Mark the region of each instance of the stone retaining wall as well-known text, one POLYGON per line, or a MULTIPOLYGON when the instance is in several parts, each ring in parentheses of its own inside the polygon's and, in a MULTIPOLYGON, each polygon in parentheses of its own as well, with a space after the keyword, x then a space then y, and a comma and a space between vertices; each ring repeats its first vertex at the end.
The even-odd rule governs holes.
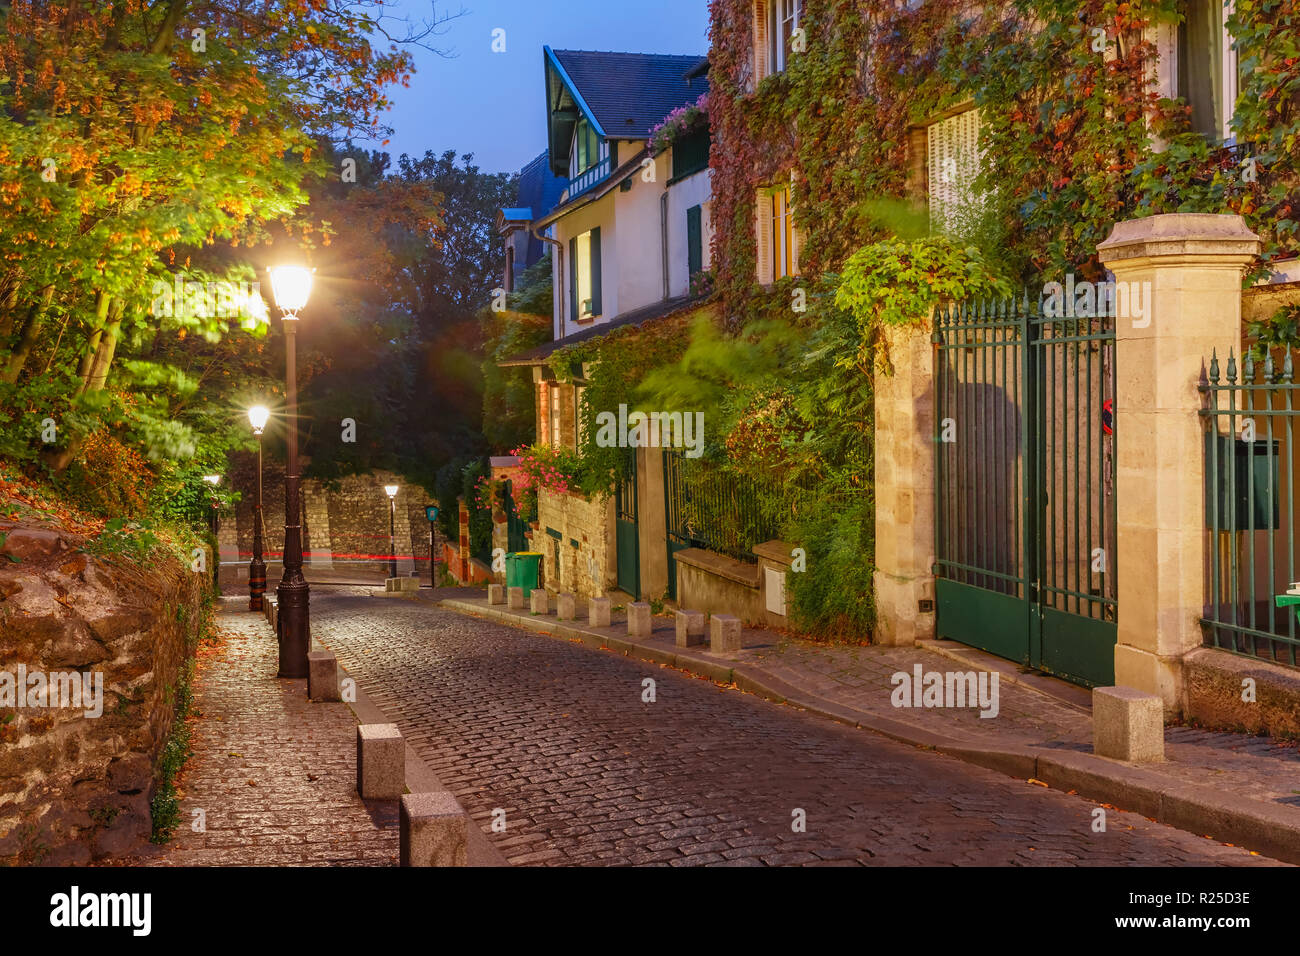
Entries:
POLYGON ((106 559, 82 552, 84 537, 47 528, 10 528, 1 553, 19 560, 0 560, 0 677, 12 687, 21 668, 27 674, 77 674, 99 683, 102 714, 88 717, 86 707, 50 707, 28 695, 25 703, 38 706, 11 707, 0 701, 0 864, 81 864, 127 852, 150 838, 154 767, 174 721, 176 682, 197 640, 210 573, 197 573, 174 557, 161 558, 144 570, 122 559, 106 559))
POLYGON ((590 499, 574 494, 559 494, 544 490, 539 491, 538 519, 529 535, 530 550, 543 553, 542 583, 551 592, 568 591, 584 597, 601 596, 614 586, 616 553, 613 501, 608 495, 590 499))

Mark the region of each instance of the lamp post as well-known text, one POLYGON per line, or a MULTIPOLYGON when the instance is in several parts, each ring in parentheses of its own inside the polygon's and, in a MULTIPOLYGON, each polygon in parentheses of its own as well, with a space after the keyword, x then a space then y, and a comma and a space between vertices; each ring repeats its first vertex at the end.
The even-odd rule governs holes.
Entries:
POLYGON ((395 550, 395 498, 400 486, 394 485, 385 485, 384 489, 390 501, 390 578, 397 578, 397 566, 395 550))
POLYGON ((301 512, 299 494, 299 476, 295 331, 299 313, 306 304, 312 284, 312 271, 299 266, 279 266, 269 270, 276 306, 281 311, 285 335, 286 367, 286 433, 287 455, 285 482, 285 532, 283 554, 283 574, 277 590, 278 604, 279 678, 305 678, 308 673, 307 655, 310 647, 309 586, 302 573, 301 512))
POLYGON ((249 409, 248 416, 258 443, 257 487, 254 519, 253 544, 253 553, 249 568, 250 611, 259 611, 263 610, 263 597, 266 585, 266 565, 263 558, 262 474, 263 458, 262 437, 264 428, 269 418, 269 409, 259 405, 249 409))
POLYGON ((214 566, 213 573, 213 583, 219 585, 220 554, 218 537, 219 531, 219 512, 220 502, 216 491, 221 479, 220 474, 203 475, 203 481, 212 487, 210 500, 211 508, 209 515, 209 528, 213 539, 214 547, 213 562, 214 566))

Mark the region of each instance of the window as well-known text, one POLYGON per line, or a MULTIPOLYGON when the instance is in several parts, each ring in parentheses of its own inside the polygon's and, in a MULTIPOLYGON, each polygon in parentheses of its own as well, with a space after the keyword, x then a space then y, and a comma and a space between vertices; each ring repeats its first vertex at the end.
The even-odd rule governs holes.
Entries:
POLYGON ((803 0, 754 0, 753 10, 754 26, 753 73, 752 80, 755 85, 769 74, 784 70, 793 52, 793 39, 801 24, 803 0))
POLYGON ((551 444, 555 446, 559 445, 561 441, 561 414, 560 393, 558 383, 550 383, 548 390, 550 401, 549 415, 551 428, 551 444))
POLYGON ((794 34, 800 23, 802 0, 769 0, 769 29, 770 45, 768 55, 769 72, 779 72, 785 69, 793 52, 791 46, 794 34))
POLYGON ((1191 128, 1217 143, 1229 137, 1232 109, 1237 93, 1237 58, 1225 25, 1225 9, 1222 0, 1188 0, 1177 34, 1177 73, 1178 95, 1186 99, 1191 109, 1191 128))
POLYGON ((931 226, 938 231, 960 230, 980 209, 980 200, 974 190, 974 182, 980 168, 979 143, 979 110, 967 110, 933 124, 927 130, 927 177, 931 226))
POLYGON ((799 274, 798 255, 798 235, 794 225, 789 185, 766 189, 759 193, 757 212, 757 241, 758 281, 766 285, 778 279, 799 274))
POLYGON ((788 186, 773 191, 769 198, 772 227, 772 248, 773 278, 777 279, 795 274, 794 253, 793 217, 790 208, 790 191, 788 186))
POLYGON ((504 290, 509 293, 514 291, 514 254, 513 237, 512 235, 506 250, 506 260, 504 282, 504 290))
POLYGON ((601 274, 600 231, 598 227, 569 240, 570 264, 570 320, 574 322, 587 321, 601 315, 601 274))
POLYGON ((687 241, 688 263, 688 276, 693 277, 703 269, 702 207, 697 205, 687 209, 687 241))
POLYGON ((605 149, 595 129, 584 116, 578 122, 575 128, 573 148, 570 163, 570 178, 575 177, 598 164, 603 157, 605 149))

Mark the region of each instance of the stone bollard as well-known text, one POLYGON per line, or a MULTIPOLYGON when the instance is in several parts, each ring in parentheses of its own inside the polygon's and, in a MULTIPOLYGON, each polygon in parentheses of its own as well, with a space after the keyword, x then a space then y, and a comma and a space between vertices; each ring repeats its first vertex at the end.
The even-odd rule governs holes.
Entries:
POLYGON ((611 615, 611 600, 607 597, 596 597, 589 600, 589 626, 596 627, 610 627, 611 615))
POLYGON ((405 751, 403 739, 396 724, 362 724, 357 727, 357 791, 363 798, 396 799, 400 797, 405 787, 405 751))
POLYGON ((308 697, 314 701, 341 701, 336 657, 331 650, 313 650, 308 653, 308 697))
POLYGON ((705 620, 703 612, 690 610, 679 610, 675 612, 676 645, 681 647, 704 644, 705 620))
POLYGON ((1096 755, 1131 762, 1157 762, 1164 760, 1164 711, 1162 698, 1155 694, 1150 694, 1125 686, 1093 688, 1093 711, 1094 751, 1096 755))
POLYGON ((733 615, 720 614, 711 616, 710 621, 710 650, 716 654, 735 654, 741 650, 741 621, 733 615))
POLYGON ((629 636, 638 638, 651 636, 652 631, 652 621, 650 604, 642 602, 628 604, 627 632, 629 636))
POLYGON ((503 585, 497 584, 488 584, 488 603, 491 605, 499 605, 505 603, 505 590, 503 585))
POLYGON ((557 620, 570 621, 575 619, 576 615, 576 609, 575 594, 565 592, 557 595, 557 607, 556 612, 557 620))
POLYGON ((530 609, 532 614, 537 615, 544 615, 548 613, 549 606, 548 593, 544 588, 536 588, 531 591, 530 598, 530 609))
POLYGON ((508 599, 508 608, 513 609, 521 610, 525 607, 524 589, 521 587, 510 587, 507 589, 508 599))
POLYGON ((451 793, 444 791, 404 794, 400 801, 399 846, 399 862, 401 867, 443 867, 467 865, 468 818, 451 793))

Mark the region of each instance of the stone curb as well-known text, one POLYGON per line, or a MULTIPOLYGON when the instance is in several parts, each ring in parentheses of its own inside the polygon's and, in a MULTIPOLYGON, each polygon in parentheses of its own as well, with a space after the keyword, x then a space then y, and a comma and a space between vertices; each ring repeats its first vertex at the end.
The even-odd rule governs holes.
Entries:
POLYGON ((1219 790, 1175 781, 1143 768, 1087 753, 1017 745, 995 745, 938 735, 905 722, 855 710, 804 691, 749 664, 725 665, 679 650, 675 653, 600 634, 539 615, 536 620, 462 600, 444 599, 436 603, 445 609, 494 620, 550 636, 579 641, 593 648, 607 647, 631 657, 668 665, 724 683, 775 702, 788 704, 841 724, 870 731, 1023 780, 1037 780, 1059 790, 1130 811, 1187 832, 1244 847, 1287 863, 1300 864, 1300 813, 1247 798, 1235 799, 1219 790))

